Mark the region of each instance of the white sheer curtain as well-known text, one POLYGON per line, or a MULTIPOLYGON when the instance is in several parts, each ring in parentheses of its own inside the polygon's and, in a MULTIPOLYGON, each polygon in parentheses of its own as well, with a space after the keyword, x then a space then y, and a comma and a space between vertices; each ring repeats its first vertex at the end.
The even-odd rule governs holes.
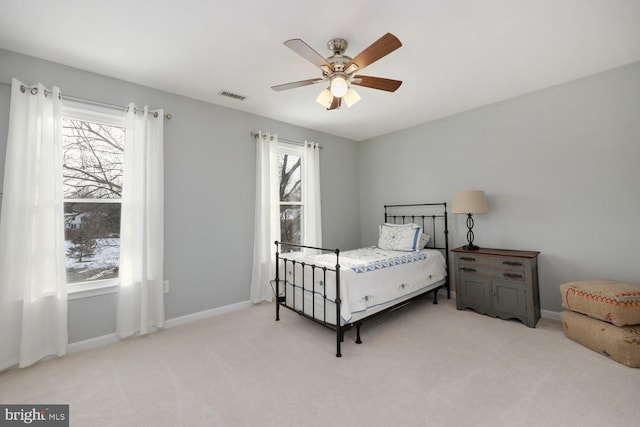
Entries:
POLYGON ((47 355, 65 355, 67 347, 67 297, 64 249, 61 136, 61 110, 60 91, 56 86, 49 92, 41 83, 31 90, 22 91, 20 82, 13 78, 12 87, 4 182, 2 212, 0 216, 0 370, 17 364, 21 367, 29 366, 47 355))
POLYGON ((116 334, 122 338, 137 334, 142 335, 148 333, 151 328, 161 328, 164 324, 164 295, 163 291, 164 235, 163 135, 163 110, 158 110, 155 118, 145 105, 143 112, 136 111, 134 105, 130 104, 127 112, 123 178, 120 254, 120 282, 117 311, 116 334))
POLYGON ((302 177, 304 204, 303 236, 305 245, 320 247, 322 246, 321 211, 320 177, 319 156, 319 144, 312 142, 305 142, 304 148, 302 177))
POLYGON ((280 239, 280 233, 277 153, 278 141, 278 136, 260 132, 256 137, 256 185, 253 262, 250 295, 251 303, 258 303, 262 301, 272 301, 270 282, 275 276, 275 266, 273 256, 275 249, 274 242, 280 239))

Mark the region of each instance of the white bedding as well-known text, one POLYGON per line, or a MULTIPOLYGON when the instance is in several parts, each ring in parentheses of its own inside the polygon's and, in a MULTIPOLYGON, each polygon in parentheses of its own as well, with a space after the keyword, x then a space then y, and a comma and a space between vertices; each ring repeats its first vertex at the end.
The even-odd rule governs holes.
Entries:
MULTIPOLYGON (((440 250, 424 249, 418 252, 409 252, 382 250, 376 247, 368 247, 339 253, 341 306, 340 315, 342 323, 351 322, 367 313, 418 293, 422 290, 442 281, 446 276, 446 262, 440 250)), ((287 304, 291 307, 294 303, 297 310, 302 311, 324 321, 325 313, 323 302, 325 293, 329 303, 335 303, 335 275, 333 271, 326 271, 326 276, 317 268, 314 274, 308 264, 335 269, 337 257, 332 253, 317 255, 305 255, 297 253, 282 255, 288 259, 296 259, 295 270, 288 261, 285 273, 283 260, 280 265, 280 278, 287 281, 287 304), (302 272, 302 262, 307 264, 304 268, 304 280, 302 272)), ((336 318, 327 312, 326 321, 335 324, 336 318)))

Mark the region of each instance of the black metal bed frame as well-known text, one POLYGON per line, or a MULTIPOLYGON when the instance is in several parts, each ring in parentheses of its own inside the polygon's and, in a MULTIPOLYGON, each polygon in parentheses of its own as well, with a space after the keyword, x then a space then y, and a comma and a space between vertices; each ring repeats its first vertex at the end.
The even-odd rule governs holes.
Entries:
POLYGON ((439 203, 403 204, 384 205, 384 222, 397 224, 416 223, 422 227, 423 232, 427 232, 427 225, 430 225, 431 238, 426 247, 444 251, 446 266, 445 282, 437 287, 421 293, 356 321, 341 324, 340 309, 341 305, 340 290, 340 265, 339 260, 340 250, 289 243, 276 241, 275 266, 276 321, 280 321, 280 307, 282 306, 299 314, 313 321, 336 331, 336 357, 341 357, 341 344, 344 340, 345 332, 355 326, 356 330, 356 343, 361 345, 360 328, 364 321, 401 307, 430 292, 434 292, 434 304, 437 304, 437 294, 439 289, 446 288, 447 294, 447 299, 450 299, 450 287, 448 254, 449 250, 448 235, 447 202, 439 203), (317 318, 315 311, 316 294, 315 281, 316 273, 321 274, 325 284, 328 272, 335 272, 335 301, 328 300, 336 306, 336 324, 327 323, 326 319, 327 303, 328 299, 324 290, 321 296, 324 310, 322 318, 317 318), (336 257, 336 263, 334 268, 310 264, 281 256, 280 251, 282 246, 304 249, 311 249, 326 253, 334 253, 336 257), (295 283, 296 264, 300 264, 302 273, 302 307, 296 307, 295 285, 293 289, 293 305, 287 305, 287 290, 286 281, 282 282, 284 286, 284 296, 280 291, 281 282, 280 278, 280 261, 284 262, 284 276, 286 280, 287 264, 291 265, 293 276, 292 282, 295 283), (442 206, 442 214, 414 215, 409 214, 391 215, 387 209, 404 208, 425 208, 442 206), (311 316, 305 312, 305 301, 304 294, 305 290, 311 290, 313 298, 311 302, 311 316), (305 285, 305 268, 311 268, 312 286, 308 289, 305 285), (443 220, 442 238, 438 239, 436 220, 443 220))

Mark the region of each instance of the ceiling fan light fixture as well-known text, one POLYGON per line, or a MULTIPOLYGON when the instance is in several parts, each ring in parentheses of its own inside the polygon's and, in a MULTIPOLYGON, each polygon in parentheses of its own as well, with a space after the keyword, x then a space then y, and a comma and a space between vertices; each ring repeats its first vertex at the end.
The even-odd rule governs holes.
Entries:
POLYGON ((333 95, 329 89, 325 89, 320 92, 320 93, 317 98, 316 101, 317 102, 326 108, 330 108, 333 99, 333 95))
POLYGON ((341 98, 346 94, 349 89, 346 78, 341 75, 337 75, 331 79, 330 88, 331 93, 336 97, 341 98))
POLYGON ((361 97, 355 89, 351 88, 350 87, 344 97, 345 104, 349 107, 350 107, 356 103, 360 100, 361 100, 361 97))
POLYGON ((351 64, 348 68, 344 70, 345 74, 349 75, 355 73, 358 69, 359 68, 357 64, 351 64))

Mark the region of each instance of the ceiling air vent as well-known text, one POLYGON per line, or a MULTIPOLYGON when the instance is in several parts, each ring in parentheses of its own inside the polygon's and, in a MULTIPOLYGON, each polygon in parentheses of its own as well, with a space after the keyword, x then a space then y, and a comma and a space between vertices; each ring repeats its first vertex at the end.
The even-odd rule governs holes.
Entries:
POLYGON ((246 96, 241 95, 230 92, 225 90, 221 90, 218 94, 222 96, 225 96, 234 99, 242 101, 246 99, 246 96))

